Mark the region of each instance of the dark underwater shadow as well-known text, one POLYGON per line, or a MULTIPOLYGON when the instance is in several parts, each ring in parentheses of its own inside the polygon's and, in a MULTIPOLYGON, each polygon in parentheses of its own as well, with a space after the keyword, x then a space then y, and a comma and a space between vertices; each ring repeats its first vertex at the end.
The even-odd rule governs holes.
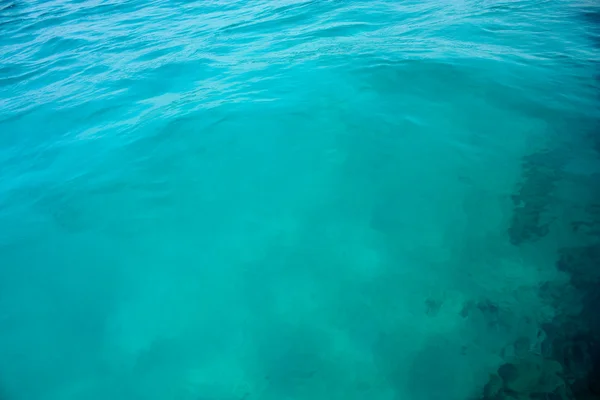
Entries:
MULTIPOLYGON (((559 247, 556 268, 570 278, 567 285, 555 285, 549 282, 541 287, 540 295, 551 303, 555 311, 555 318, 543 327, 545 336, 542 354, 532 355, 508 362, 500 367, 490 379, 481 398, 487 400, 506 400, 514 398, 576 400, 600 399, 600 302, 600 174, 591 172, 578 180, 579 189, 586 193, 589 202, 585 205, 583 215, 568 212, 562 216, 570 221, 571 232, 564 233, 578 238, 577 243, 558 243, 559 247), (551 390, 535 391, 530 383, 537 379, 537 384, 545 383, 551 390), (552 374, 544 376, 547 367, 552 369, 552 374)), ((515 246, 534 246, 553 229, 547 212, 557 200, 553 195, 560 182, 567 177, 565 166, 569 158, 578 156, 566 155, 565 149, 559 147, 549 152, 533 154, 523 160, 523 178, 513 197, 515 209, 509 234, 515 246)), ((592 129, 586 132, 570 132, 583 148, 593 149, 592 156, 600 160, 600 75, 597 62, 591 59, 582 62, 595 64, 596 76, 589 84, 596 88, 597 115, 592 116, 592 129)), ((600 52, 600 4, 591 4, 579 10, 578 15, 581 24, 596 50, 600 52)))

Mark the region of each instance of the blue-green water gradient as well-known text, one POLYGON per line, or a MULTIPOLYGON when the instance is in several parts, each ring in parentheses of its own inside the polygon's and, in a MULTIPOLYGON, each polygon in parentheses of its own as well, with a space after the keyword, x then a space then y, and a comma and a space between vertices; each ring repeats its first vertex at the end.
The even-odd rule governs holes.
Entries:
POLYGON ((543 325, 559 313, 539 289, 545 284, 569 286, 565 274, 555 267, 560 247, 586 242, 570 227, 596 195, 590 188, 600 172, 598 149, 598 11, 595 2, 454 0, 436 1, 351 0, 209 1, 0 0, 0 398, 5 399, 224 400, 351 399, 464 400, 475 397, 504 359, 507 345, 524 336, 535 346, 543 325), (523 166, 530 155, 540 154, 552 179, 538 179, 523 166), (518 207, 545 195, 525 217, 518 207))

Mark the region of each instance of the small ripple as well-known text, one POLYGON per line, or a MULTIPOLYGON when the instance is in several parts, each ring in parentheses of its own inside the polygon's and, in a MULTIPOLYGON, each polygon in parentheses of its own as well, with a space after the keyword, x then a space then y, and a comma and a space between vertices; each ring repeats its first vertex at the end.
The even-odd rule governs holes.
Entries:
POLYGON ((249 20, 236 22, 222 28, 220 31, 228 34, 246 34, 250 33, 255 34, 264 34, 278 31, 290 26, 295 26, 306 22, 312 18, 311 13, 306 13, 302 14, 281 17, 269 15, 261 20, 249 20))
POLYGON ((70 54, 78 54, 90 43, 87 41, 82 39, 78 39, 62 37, 51 37, 40 45, 34 57, 38 59, 43 59, 52 57, 56 57, 57 54, 63 56, 70 54))
POLYGON ((16 9, 17 5, 16 2, 7 1, 5 4, 0 4, 0 12, 2 12, 8 10, 12 10, 16 9))
POLYGON ((378 25, 361 22, 333 22, 335 23, 325 24, 309 32, 310 36, 326 38, 329 37, 341 37, 345 36, 348 37, 365 32, 374 31, 380 28, 378 25))
POLYGON ((185 47, 181 45, 177 45, 173 46, 169 46, 161 48, 149 48, 149 50, 143 50, 141 54, 131 61, 135 62, 143 62, 156 61, 164 58, 168 58, 174 54, 180 51, 184 50, 185 47))
MULTIPOLYGON (((133 110, 146 99, 153 99, 166 94, 178 99, 195 99, 192 108, 210 107, 231 102, 274 101, 282 96, 268 85, 285 81, 290 72, 307 65, 332 70, 360 71, 364 67, 383 82, 389 79, 388 73, 376 69, 390 60, 430 60, 435 65, 476 65, 479 60, 503 64, 507 70, 516 71, 544 63, 565 65, 587 57, 589 63, 599 56, 581 42, 581 33, 564 28, 572 23, 563 15, 548 17, 548 7, 559 7, 545 0, 526 2, 464 2, 451 4, 435 2, 356 2, 345 4, 333 1, 288 1, 281 3, 262 1, 250 4, 217 1, 197 2, 174 1, 172 5, 162 1, 121 3, 85 0, 71 3, 52 1, 44 5, 16 5, 13 1, 0 8, 2 43, 0 51, 0 94, 3 98, 1 121, 26 118, 34 103, 51 104, 83 112, 90 120, 127 113, 126 98, 133 110), (99 99, 120 99, 117 107, 87 112, 86 103, 94 104, 99 99)), ((598 15, 593 8, 582 11, 582 17, 594 25, 598 15)), ((420 67, 434 75, 449 72, 425 63, 420 67)), ((398 83, 375 84, 383 90, 398 83)), ((79 131, 94 131, 91 126, 79 131)), ((590 69, 585 62, 581 69, 590 69)))

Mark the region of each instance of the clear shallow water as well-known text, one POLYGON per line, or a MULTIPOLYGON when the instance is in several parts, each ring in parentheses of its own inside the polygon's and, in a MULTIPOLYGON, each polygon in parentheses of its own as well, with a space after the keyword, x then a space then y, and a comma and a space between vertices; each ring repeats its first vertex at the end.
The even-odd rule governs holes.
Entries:
POLYGON ((479 396, 491 373, 508 360, 514 342, 526 337, 533 352, 540 352, 549 323, 581 315, 581 290, 558 261, 566 248, 598 245, 593 216, 600 165, 598 158, 598 11, 592 3, 462 1, 458 2, 336 1, 232 2, 214 1, 48 2, 0 1, 0 386, 6 399, 429 399, 460 400, 479 396))

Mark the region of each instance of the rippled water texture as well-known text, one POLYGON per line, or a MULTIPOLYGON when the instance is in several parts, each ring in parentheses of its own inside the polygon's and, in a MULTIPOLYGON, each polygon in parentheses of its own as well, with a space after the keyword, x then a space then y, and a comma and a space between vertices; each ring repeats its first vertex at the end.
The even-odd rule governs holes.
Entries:
POLYGON ((200 1, 0 0, 0 397, 4 400, 296 400, 305 399, 464 400, 481 398, 576 398, 577 387, 592 389, 594 336, 600 333, 593 289, 600 277, 600 164, 599 115, 600 10, 595 2, 557 1, 427 0, 200 1))

